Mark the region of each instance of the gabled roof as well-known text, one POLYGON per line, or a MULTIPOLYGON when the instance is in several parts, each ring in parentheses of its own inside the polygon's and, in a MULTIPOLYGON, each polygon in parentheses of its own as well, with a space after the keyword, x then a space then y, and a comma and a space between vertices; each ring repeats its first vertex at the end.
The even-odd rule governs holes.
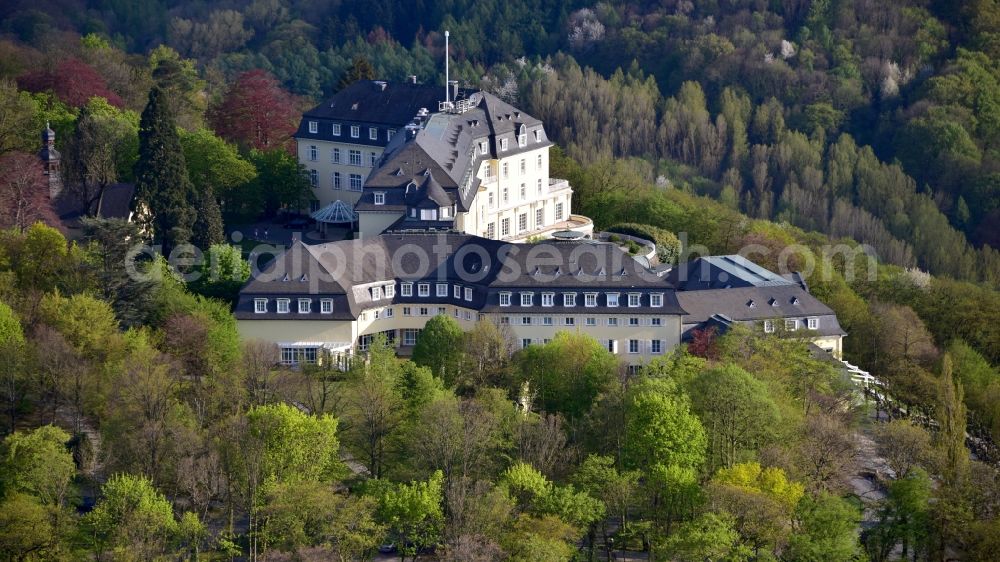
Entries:
POLYGON ((813 316, 831 317, 835 321, 821 323, 823 335, 845 335, 843 329, 836 323, 834 311, 796 284, 788 284, 779 286, 749 287, 680 291, 676 294, 682 308, 687 312, 682 321, 686 325, 703 323, 720 316, 736 322, 758 321, 768 319, 813 316))

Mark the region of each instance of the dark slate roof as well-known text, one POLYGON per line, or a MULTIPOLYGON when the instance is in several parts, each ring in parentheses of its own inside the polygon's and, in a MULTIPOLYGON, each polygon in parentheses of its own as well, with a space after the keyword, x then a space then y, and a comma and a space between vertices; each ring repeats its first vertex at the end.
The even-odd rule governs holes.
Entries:
POLYGON ((820 334, 825 335, 842 335, 846 334, 836 321, 835 312, 798 285, 788 284, 779 286, 749 287, 687 291, 677 291, 677 297, 680 305, 687 313, 681 321, 686 325, 705 323, 714 317, 721 316, 736 322, 759 321, 768 319, 812 317, 830 317, 821 322, 820 334))
POLYGON ((432 112, 437 110, 438 102, 444 100, 445 91, 444 86, 369 80, 362 80, 349 85, 324 102, 305 113, 303 119, 309 118, 336 121, 359 122, 403 126, 410 122, 421 108, 425 108, 432 112))
POLYGON ((489 93, 475 92, 468 98, 476 104, 473 108, 463 113, 436 113, 421 122, 419 128, 395 137, 388 145, 378 166, 368 177, 356 210, 361 211, 374 210, 372 190, 381 191, 388 189, 404 190, 410 182, 422 185, 422 178, 429 174, 444 189, 457 204, 459 212, 468 211, 477 192, 478 182, 475 174, 484 159, 507 157, 553 144, 547 138, 541 121, 517 109, 489 93), (528 138, 525 148, 517 145, 517 132, 523 127, 528 138), (508 139, 508 151, 499 151, 502 138, 508 139), (487 154, 482 154, 479 147, 482 142, 487 142, 487 154), (539 141, 534 140, 535 130, 541 135, 539 141))
MULTIPOLYGON (((101 198, 97 203, 96 216, 103 218, 129 219, 135 192, 135 184, 127 183, 116 183, 106 187, 101 198)), ((79 228, 79 219, 87 214, 86 204, 82 201, 72 189, 64 188, 57 197, 54 204, 57 215, 67 228, 79 228)))
POLYGON ((759 287, 792 285, 796 283, 770 271, 739 255, 701 257, 673 268, 667 275, 668 280, 681 290, 693 290, 716 289, 735 287, 759 287))
MULTIPOLYGON (((671 289, 663 280, 648 272, 615 245, 591 242, 565 241, 534 244, 513 244, 458 233, 381 234, 376 237, 308 246, 299 242, 277 258, 242 288, 236 310, 236 317, 246 319, 306 319, 355 318, 366 308, 394 303, 435 304, 457 304, 481 310, 523 312, 520 306, 499 307, 499 292, 515 292, 513 304, 519 306, 518 291, 554 292, 561 304, 561 293, 578 292, 577 308, 553 307, 564 312, 617 312, 623 314, 684 314, 671 289), (282 298, 297 298, 334 298, 334 315, 320 314, 318 304, 314 304, 310 314, 277 314, 272 307, 266 315, 253 312, 253 297, 282 298), (398 286, 395 298, 372 302, 369 293, 371 285, 390 282, 431 283, 431 297, 419 297, 415 287, 413 297, 403 297, 398 286), (473 301, 452 298, 451 286, 447 298, 434 297, 434 283, 459 284, 473 289, 473 301), (584 308, 584 292, 621 292, 622 305, 610 309, 603 294, 596 308, 584 308), (640 293, 642 305, 633 309, 626 306, 628 292, 640 293), (664 293, 664 306, 652 308, 649 293, 664 293)), ((534 313, 543 309, 532 307, 534 313)))

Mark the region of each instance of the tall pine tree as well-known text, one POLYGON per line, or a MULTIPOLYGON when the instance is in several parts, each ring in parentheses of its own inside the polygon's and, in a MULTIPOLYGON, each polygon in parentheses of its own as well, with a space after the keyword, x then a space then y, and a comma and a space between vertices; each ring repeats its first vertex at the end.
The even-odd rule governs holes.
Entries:
POLYGON ((162 244, 165 256, 177 245, 191 242, 197 214, 194 204, 195 194, 189 179, 176 125, 165 94, 158 86, 150 91, 149 101, 141 116, 139 136, 140 140, 139 158, 135 166, 136 192, 139 207, 137 213, 138 221, 154 239, 162 244))
POLYGON ((206 186, 197 194, 197 217, 193 229, 193 243, 205 252, 213 245, 222 243, 224 239, 224 230, 220 207, 210 186, 206 186))

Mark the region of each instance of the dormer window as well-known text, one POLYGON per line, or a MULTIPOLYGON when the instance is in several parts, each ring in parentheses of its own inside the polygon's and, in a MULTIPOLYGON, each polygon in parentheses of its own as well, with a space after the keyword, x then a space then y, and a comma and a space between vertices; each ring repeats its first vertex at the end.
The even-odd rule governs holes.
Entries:
POLYGON ((597 307, 597 293, 585 293, 585 307, 597 307))
POLYGON ((288 313, 290 309, 290 299, 285 298, 281 298, 276 300, 277 306, 277 312, 283 314, 288 313))
POLYGON ((258 298, 254 299, 255 313, 267 313, 267 298, 258 298))
POLYGON ((418 286, 418 297, 429 297, 430 293, 430 285, 427 283, 419 283, 418 286))
POLYGON ((318 133, 318 122, 314 121, 309 121, 308 123, 308 127, 309 133, 315 134, 318 133))
POLYGON ((628 307, 639 307, 640 305, 641 295, 638 293, 628 293, 628 307))
POLYGON ((471 302, 473 298, 473 292, 472 288, 468 287, 464 287, 464 300, 467 301, 471 302))
POLYGON ((535 130, 534 133, 534 138, 535 142, 540 142, 541 140, 541 131, 539 130, 535 130))
POLYGON ((541 305, 544 307, 550 307, 554 306, 554 293, 542 293, 541 298, 542 298, 541 305))
POLYGON ((777 307, 779 306, 779 302, 775 298, 771 298, 769 301, 769 304, 773 307, 777 307))
POLYGON ((521 306, 525 307, 532 306, 533 302, 533 292, 521 292, 520 295, 520 302, 521 306))
POLYGON ((395 129, 389 128, 391 129, 387 129, 387 141, 391 141, 396 131, 395 129))
POLYGON ((654 293, 650 295, 650 307, 658 308, 663 306, 663 293, 654 293))
POLYGON ((369 128, 369 139, 372 140, 378 140, 378 128, 374 127, 370 127, 372 128, 369 128))
POLYGON ((341 124, 335 122, 332 126, 332 134, 335 136, 340 136, 341 134, 341 124))
POLYGON ((606 298, 607 296, 607 307, 619 307, 619 293, 607 293, 606 298))
POLYGON ((320 312, 323 314, 331 314, 333 311, 333 299, 321 299, 320 303, 321 307, 320 312))
POLYGON ((395 296, 395 284, 389 284, 385 285, 383 290, 385 298, 390 299, 395 296))
POLYGON ((756 304, 753 300, 749 300, 746 304, 748 308, 755 308, 756 304))
POLYGON ((382 297, 382 292, 381 287, 375 287, 371 288, 371 297, 373 301, 380 300, 382 297))
POLYGON ((817 318, 808 318, 807 321, 807 325, 808 329, 813 330, 814 330, 818 329, 819 325, 819 319, 817 318))
POLYGON ((436 286, 436 297, 448 297, 448 285, 444 283, 437 283, 436 286))
POLYGON ((503 151, 507 151, 508 149, 508 139, 504 138, 500 140, 500 150, 503 151))
POLYGON ((798 298, 797 297, 793 297, 790 304, 798 306, 800 302, 798 298))
POLYGON ((401 295, 404 297, 411 297, 413 290, 413 283, 401 283, 401 295))
POLYGON ((442 207, 439 209, 440 213, 439 215, 441 219, 445 219, 450 218, 451 212, 451 211, 450 207, 442 207))
POLYGON ((481 155, 484 155, 488 154, 488 143, 485 141, 483 141, 479 143, 479 150, 481 155))
POLYGON ((311 312, 311 299, 305 298, 299 298, 298 301, 298 312, 301 314, 306 314, 311 312))
POLYGON ((563 298, 563 306, 568 307, 572 307, 576 306, 576 293, 564 293, 563 298))
POLYGON ((503 307, 507 307, 511 306, 511 292, 500 292, 499 295, 499 305, 503 307))
POLYGON ((797 329, 798 323, 796 319, 786 319, 785 322, 785 329, 789 331, 794 331, 797 329))
POLYGON ((518 143, 519 147, 524 147, 527 143, 527 138, 526 129, 524 125, 519 126, 518 139, 518 143))
POLYGON ((375 205, 385 205, 385 192, 373 192, 374 202, 375 205))
POLYGON ((359 138, 360 136, 360 126, 355 125, 351 125, 351 138, 359 138))

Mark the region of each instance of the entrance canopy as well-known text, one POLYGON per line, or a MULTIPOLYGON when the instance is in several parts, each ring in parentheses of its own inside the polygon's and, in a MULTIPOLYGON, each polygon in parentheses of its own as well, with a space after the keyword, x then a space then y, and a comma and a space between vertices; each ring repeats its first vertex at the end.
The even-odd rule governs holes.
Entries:
POLYGON ((350 205, 340 200, 337 200, 332 203, 310 214, 310 217, 318 222, 331 224, 340 223, 351 223, 357 221, 357 214, 350 205))

